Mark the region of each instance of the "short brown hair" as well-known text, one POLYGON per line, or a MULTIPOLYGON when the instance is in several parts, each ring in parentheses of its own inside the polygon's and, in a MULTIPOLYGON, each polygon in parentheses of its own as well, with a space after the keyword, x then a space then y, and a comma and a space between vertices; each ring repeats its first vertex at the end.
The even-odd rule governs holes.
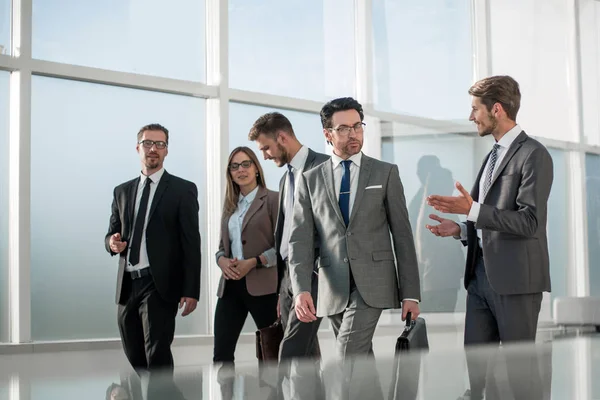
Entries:
POLYGON ((168 144, 169 138, 169 133, 168 129, 161 125, 157 123, 154 123, 146 125, 140 129, 137 135, 138 142, 140 141, 145 131, 162 131, 165 135, 166 139, 166 143, 168 144))
POLYGON ((292 137, 296 137, 293 130, 292 125, 288 118, 278 112, 271 112, 266 114, 265 114, 258 118, 253 125, 249 133, 248 138, 251 141, 256 141, 259 135, 263 134, 275 140, 279 131, 284 131, 292 137))
POLYGON ((516 117, 520 107, 520 102, 521 96, 518 82, 509 76, 491 76, 478 81, 469 90, 469 94, 476 97, 480 98, 482 102, 486 107, 489 112, 494 104, 499 103, 503 108, 507 115, 511 120, 516 121, 516 117))

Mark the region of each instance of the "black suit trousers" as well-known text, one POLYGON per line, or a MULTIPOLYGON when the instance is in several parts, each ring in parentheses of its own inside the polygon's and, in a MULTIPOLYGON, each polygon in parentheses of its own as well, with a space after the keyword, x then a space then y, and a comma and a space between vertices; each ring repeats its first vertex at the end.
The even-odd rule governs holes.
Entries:
POLYGON ((277 318, 277 305, 278 297, 276 293, 260 296, 253 296, 248 293, 245 277, 239 280, 227 280, 222 298, 218 299, 215 312, 214 329, 214 351, 213 362, 233 363, 236 346, 248 314, 250 313, 258 329, 264 328, 273 324, 277 318))
MULTIPOLYGON (((173 370, 174 365, 171 350, 171 345, 174 337, 175 327, 175 320, 178 308, 178 303, 164 300, 157 291, 152 276, 148 275, 134 280, 124 287, 131 288, 126 296, 127 300, 124 305, 118 305, 118 325, 125 353, 130 363, 137 372, 173 370)), ((127 272, 124 279, 131 280, 127 272)))

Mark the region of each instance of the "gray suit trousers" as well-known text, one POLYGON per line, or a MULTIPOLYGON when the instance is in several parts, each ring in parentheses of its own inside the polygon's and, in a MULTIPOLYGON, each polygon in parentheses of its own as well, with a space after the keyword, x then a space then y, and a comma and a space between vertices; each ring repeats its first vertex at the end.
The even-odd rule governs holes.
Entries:
POLYGON ((354 284, 350 289, 350 299, 346 308, 342 313, 336 314, 329 317, 336 339, 336 350, 337 354, 342 360, 348 356, 372 354, 372 339, 379 319, 383 310, 379 308, 374 308, 367 305, 354 284))
MULTIPOLYGON (((468 291, 464 342, 465 346, 480 344, 520 341, 534 341, 536 336, 538 318, 541 306, 542 293, 511 295, 499 295, 493 290, 487 278, 483 259, 480 255, 475 270, 474 278, 469 282, 468 291)), ((485 386, 489 360, 467 350, 467 360, 472 397, 474 399, 482 397, 485 386)), ((519 370, 514 368, 513 371, 509 371, 509 379, 510 383, 518 381, 518 376, 511 376, 511 372, 519 370)))

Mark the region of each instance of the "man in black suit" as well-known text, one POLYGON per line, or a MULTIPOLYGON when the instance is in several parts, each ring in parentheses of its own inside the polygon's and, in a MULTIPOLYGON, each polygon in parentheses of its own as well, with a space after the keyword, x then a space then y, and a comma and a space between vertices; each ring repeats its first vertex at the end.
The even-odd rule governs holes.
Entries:
POLYGON ((178 307, 183 309, 182 316, 189 315, 196 307, 199 298, 200 284, 201 252, 200 248, 198 191, 195 184, 172 175, 164 170, 163 163, 168 153, 168 129, 158 124, 149 124, 138 132, 136 149, 140 157, 142 165, 141 176, 115 187, 109 228, 105 240, 106 249, 112 255, 120 254, 116 296, 118 307, 118 324, 125 353, 130 363, 137 372, 173 369, 173 359, 170 347, 173 340, 178 307))

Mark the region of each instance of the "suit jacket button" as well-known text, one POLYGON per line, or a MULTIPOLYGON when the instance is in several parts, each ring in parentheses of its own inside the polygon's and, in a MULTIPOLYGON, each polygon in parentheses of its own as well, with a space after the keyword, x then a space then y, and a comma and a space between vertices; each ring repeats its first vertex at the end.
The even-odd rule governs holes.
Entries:
POLYGON ((246 244, 246 240, 242 240, 242 245, 245 245, 246 244))
POLYGON ((348 263, 348 258, 345 257, 343 260, 344 263, 348 263))

